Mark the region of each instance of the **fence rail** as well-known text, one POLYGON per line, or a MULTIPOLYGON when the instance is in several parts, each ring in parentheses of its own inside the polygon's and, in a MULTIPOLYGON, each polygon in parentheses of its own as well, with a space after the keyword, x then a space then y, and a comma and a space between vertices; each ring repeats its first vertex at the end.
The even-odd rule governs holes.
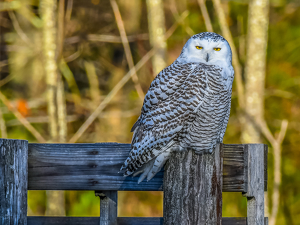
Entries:
MULTIPOLYGON (((125 177, 120 173, 118 173, 121 166, 129 154, 130 148, 130 144, 106 143, 97 143, 93 144, 28 144, 28 190, 105 190, 148 191, 163 191, 163 171, 159 172, 150 182, 144 182, 137 184, 138 177, 125 177)), ((247 192, 247 167, 247 153, 248 145, 236 144, 223 144, 223 192, 247 192)), ((265 190, 267 190, 267 160, 264 165, 265 190)), ((267 146, 265 145, 265 159, 267 159, 267 146)))
MULTIPOLYGON (((0 225, 12 224, 19 225, 92 225, 96 224, 105 225, 159 225, 164 223, 162 218, 156 217, 152 218, 122 217, 117 217, 117 195, 119 190, 136 191, 163 191, 163 171, 159 172, 150 182, 137 183, 138 178, 124 177, 117 172, 128 155, 130 148, 129 144, 106 143, 86 144, 30 144, 23 140, 0 139, 0 225), (95 190, 97 196, 101 197, 100 206, 100 217, 27 217, 27 190, 95 190)), ((247 144, 243 145, 235 144, 226 145, 222 144, 220 148, 222 154, 219 159, 223 160, 223 170, 219 170, 223 173, 222 192, 243 192, 248 201, 248 207, 247 218, 222 218, 222 225, 268 225, 268 219, 263 217, 264 211, 264 203, 263 192, 267 190, 267 146, 260 144, 247 144)))
MULTIPOLYGON (((47 217, 39 216, 41 217, 36 217, 30 216, 32 217, 28 217, 27 222, 28 220, 28 225, 99 225, 99 217, 47 217)), ((163 218, 161 217, 118 217, 117 220, 117 224, 120 225, 163 225, 163 218)), ((222 225, 247 225, 247 218, 245 217, 238 218, 234 217, 223 217, 222 220, 222 225)), ((268 225, 268 218, 264 218, 264 225, 268 225)))

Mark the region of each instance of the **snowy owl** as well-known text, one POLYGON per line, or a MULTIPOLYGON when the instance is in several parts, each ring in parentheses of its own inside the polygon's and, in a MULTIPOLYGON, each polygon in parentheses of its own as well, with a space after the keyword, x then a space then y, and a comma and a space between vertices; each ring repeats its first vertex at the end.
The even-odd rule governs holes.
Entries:
POLYGON ((131 131, 134 132, 131 145, 131 150, 121 169, 124 173, 124 176, 143 174, 139 177, 138 184, 147 177, 148 182, 162 168, 169 157, 172 151, 194 150, 197 154, 206 153, 212 153, 217 143, 222 143, 222 142, 229 118, 231 103, 232 84, 234 76, 234 72, 231 61, 232 57, 231 49, 227 41, 221 36, 215 33, 209 32, 205 32, 195 35, 190 38, 184 46, 180 55, 172 64, 161 71, 152 82, 144 100, 143 106, 141 110, 141 114, 136 122, 133 126, 131 131))

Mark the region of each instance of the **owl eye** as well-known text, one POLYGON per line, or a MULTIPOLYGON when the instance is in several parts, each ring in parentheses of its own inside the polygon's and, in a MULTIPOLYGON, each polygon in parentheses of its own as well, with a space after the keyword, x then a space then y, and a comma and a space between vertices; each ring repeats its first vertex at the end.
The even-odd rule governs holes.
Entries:
POLYGON ((195 45, 196 49, 198 49, 199 50, 204 48, 200 46, 196 46, 195 45))
POLYGON ((220 48, 212 48, 216 51, 220 51, 222 49, 220 48))

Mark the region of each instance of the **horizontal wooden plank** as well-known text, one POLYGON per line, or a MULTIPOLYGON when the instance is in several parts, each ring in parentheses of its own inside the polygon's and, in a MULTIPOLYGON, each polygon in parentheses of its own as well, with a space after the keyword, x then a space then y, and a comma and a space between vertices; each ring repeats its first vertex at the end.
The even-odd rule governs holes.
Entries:
MULTIPOLYGON (((245 217, 223 217, 222 220, 222 225, 247 225, 247 218, 245 217)), ((264 225, 268 225, 268 217, 265 217, 264 220, 264 225)))
MULTIPOLYGON (((163 171, 159 172, 151 181, 137 184, 138 177, 123 177, 121 173, 118 173, 121 166, 128 155, 130 150, 130 144, 106 143, 98 143, 94 144, 29 144, 28 153, 28 190, 117 190, 140 191, 162 191, 163 171)), ((224 145, 223 172, 223 192, 245 192, 244 149, 244 145, 224 145)))
POLYGON ((157 191, 162 189, 163 172, 158 173, 150 182, 143 182, 137 185, 138 177, 125 177, 120 173, 118 173, 130 150, 130 144, 104 143, 98 143, 94 144, 29 144, 28 158, 28 189, 31 190, 116 190, 157 191))
POLYGON ((99 225, 100 218, 98 217, 56 217, 36 216, 28 216, 27 219, 27 225, 99 225))
MULTIPOLYGON (((100 218, 98 217, 42 217, 37 217, 29 216, 27 220, 27 225, 99 225, 100 223, 100 218)), ((118 217, 117 220, 117 224, 120 225, 142 225, 140 224, 147 225, 163 225, 163 218, 159 217, 118 217)))
MULTIPOLYGON (((31 217, 27 217, 27 224, 30 225, 99 225, 99 221, 100 221, 99 217, 35 217, 29 216, 31 217)), ((163 218, 161 217, 118 217, 118 225, 142 225, 140 224, 147 225, 163 225, 163 218)), ((223 217, 222 220, 222 225, 247 225, 247 218, 243 217, 223 217)), ((267 219, 269 218, 265 218, 265 225, 267 225, 267 219)))
POLYGON ((245 160, 244 155, 245 146, 243 145, 231 144, 223 144, 223 193, 224 191, 231 192, 243 192, 245 191, 245 187, 247 187, 245 174, 244 163, 245 160))

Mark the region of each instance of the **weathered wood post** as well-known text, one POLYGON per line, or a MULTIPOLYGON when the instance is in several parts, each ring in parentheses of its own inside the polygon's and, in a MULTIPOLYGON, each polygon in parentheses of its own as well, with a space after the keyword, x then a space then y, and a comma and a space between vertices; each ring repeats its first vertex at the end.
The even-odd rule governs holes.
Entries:
POLYGON ((95 195, 100 197, 100 225, 117 225, 117 204, 118 192, 116 191, 95 191, 95 195))
POLYGON ((28 164, 28 141, 24 140, 0 139, 0 225, 27 225, 27 196, 28 164))
POLYGON ((246 158, 247 156, 247 172, 248 180, 247 187, 247 191, 244 195, 247 199, 247 225, 261 225, 265 224, 264 219, 265 221, 264 214, 264 171, 265 153, 265 146, 262 144, 248 144, 247 147, 246 158))
POLYGON ((175 224, 186 225, 214 225, 221 224, 222 218, 222 177, 223 153, 222 144, 217 146, 212 154, 206 154, 198 155, 193 151, 177 152, 173 152, 165 168, 164 181, 164 225, 171 225, 175 224))

